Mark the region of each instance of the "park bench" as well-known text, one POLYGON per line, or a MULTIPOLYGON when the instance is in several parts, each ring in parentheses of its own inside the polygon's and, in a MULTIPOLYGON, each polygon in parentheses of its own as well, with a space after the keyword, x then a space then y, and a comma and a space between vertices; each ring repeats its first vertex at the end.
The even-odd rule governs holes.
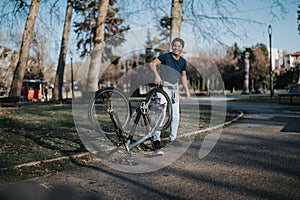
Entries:
POLYGON ((298 97, 296 96, 300 97, 300 84, 292 84, 291 83, 290 88, 288 93, 278 94, 279 98, 279 103, 283 102, 282 101, 282 98, 285 97, 286 97, 290 98, 290 102, 291 104, 294 103, 293 99, 294 101, 293 97, 298 97))
POLYGON ((18 104, 20 102, 20 97, 18 96, 14 96, 16 97, 4 97, 0 98, 0 102, 2 107, 10 106, 14 105, 13 106, 17 105, 17 103, 20 107, 20 104, 18 104))

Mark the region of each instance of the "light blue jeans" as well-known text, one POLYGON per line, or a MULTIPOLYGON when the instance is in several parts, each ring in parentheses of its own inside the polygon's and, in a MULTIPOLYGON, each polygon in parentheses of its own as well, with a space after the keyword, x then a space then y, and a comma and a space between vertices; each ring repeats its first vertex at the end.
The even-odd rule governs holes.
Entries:
MULTIPOLYGON (((172 103, 172 112, 173 110, 172 120, 170 126, 170 135, 169 137, 170 141, 174 141, 176 139, 177 135, 177 130, 178 132, 180 114, 179 109, 179 98, 178 89, 171 89, 167 87, 163 87, 163 89, 168 95, 172 103)), ((155 131, 153 136, 153 140, 156 141, 158 140, 159 141, 161 140, 160 135, 161 135, 161 131, 155 131)), ((163 103, 165 102, 162 102, 167 100, 162 100, 161 104, 162 103, 163 103)), ((164 115, 165 117, 165 114, 164 115)))

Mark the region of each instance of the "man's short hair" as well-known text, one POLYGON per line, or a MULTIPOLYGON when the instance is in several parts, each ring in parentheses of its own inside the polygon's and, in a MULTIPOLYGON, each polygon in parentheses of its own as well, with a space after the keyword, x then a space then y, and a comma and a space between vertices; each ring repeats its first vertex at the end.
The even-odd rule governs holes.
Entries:
POLYGON ((180 42, 183 48, 184 46, 184 42, 185 44, 184 40, 181 39, 181 38, 175 37, 177 38, 174 38, 171 44, 173 45, 171 46, 173 46, 175 42, 180 42))

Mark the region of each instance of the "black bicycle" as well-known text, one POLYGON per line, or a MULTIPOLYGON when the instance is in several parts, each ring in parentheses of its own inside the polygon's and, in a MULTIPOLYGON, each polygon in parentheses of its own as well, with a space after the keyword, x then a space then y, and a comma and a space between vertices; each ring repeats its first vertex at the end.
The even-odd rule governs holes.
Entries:
POLYGON ((91 123, 96 130, 100 133, 111 139, 118 147, 122 143, 129 154, 131 149, 144 142, 150 139, 153 147, 153 135, 157 130, 160 131, 167 129, 171 123, 172 115, 172 105, 169 97, 163 89, 158 87, 153 88, 147 93, 146 98, 141 99, 132 97, 128 98, 120 89, 112 87, 106 87, 96 92, 94 97, 90 100, 88 116, 91 123), (136 128, 142 125, 145 129, 145 132, 141 133, 136 133, 136 128), (132 114, 132 105, 137 105, 135 110, 132 114))

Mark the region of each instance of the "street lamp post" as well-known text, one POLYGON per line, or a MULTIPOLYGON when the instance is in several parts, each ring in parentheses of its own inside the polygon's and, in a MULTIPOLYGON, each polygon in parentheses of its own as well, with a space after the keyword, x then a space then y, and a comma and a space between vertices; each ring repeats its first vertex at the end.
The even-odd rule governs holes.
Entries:
POLYGON ((269 38, 270 54, 270 71, 269 69, 270 73, 270 98, 272 98, 274 94, 272 93, 274 93, 273 86, 273 82, 272 67, 272 28, 270 24, 268 27, 269 38))

